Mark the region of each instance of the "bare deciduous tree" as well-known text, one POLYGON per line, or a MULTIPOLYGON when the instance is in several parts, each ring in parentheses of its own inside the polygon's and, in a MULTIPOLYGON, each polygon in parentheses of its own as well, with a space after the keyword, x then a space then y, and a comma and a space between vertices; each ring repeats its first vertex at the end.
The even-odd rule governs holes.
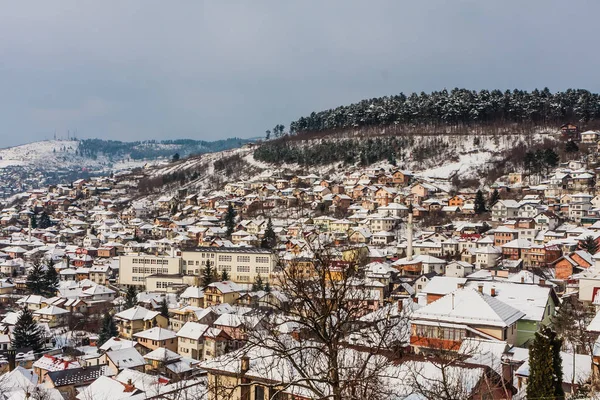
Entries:
POLYGON ((595 340, 595 336, 588 332, 587 328, 595 314, 593 308, 587 307, 578 300, 576 296, 569 296, 563 300, 558 312, 553 319, 553 325, 556 332, 563 340, 563 351, 585 354, 592 354, 595 340))
POLYGON ((273 304, 274 313, 264 318, 260 328, 248 333, 248 345, 238 351, 208 363, 208 369, 233 371, 233 379, 226 379, 215 374, 210 375, 214 380, 208 384, 211 398, 226 399, 233 394, 247 391, 253 382, 244 375, 248 368, 266 390, 265 398, 275 398, 283 392, 314 398, 338 400, 347 399, 386 399, 393 389, 384 384, 394 363, 399 357, 403 346, 407 344, 409 336, 408 315, 411 309, 390 303, 374 312, 381 300, 379 292, 371 288, 364 272, 363 247, 342 249, 319 244, 317 240, 307 245, 312 254, 310 263, 296 259, 282 263, 275 275, 273 285, 292 301, 290 305, 273 304))

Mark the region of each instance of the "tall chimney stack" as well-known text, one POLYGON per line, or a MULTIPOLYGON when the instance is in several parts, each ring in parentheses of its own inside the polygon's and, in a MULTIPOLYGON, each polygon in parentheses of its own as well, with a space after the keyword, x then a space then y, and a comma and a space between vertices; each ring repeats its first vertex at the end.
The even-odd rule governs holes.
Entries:
POLYGON ((413 252, 413 247, 412 249, 413 241, 413 216, 411 212, 410 211, 408 215, 407 228, 407 254, 406 258, 408 262, 412 260, 413 252))
POLYGON ((240 359, 240 371, 243 375, 244 374, 249 370, 250 366, 250 360, 248 356, 242 356, 240 359))

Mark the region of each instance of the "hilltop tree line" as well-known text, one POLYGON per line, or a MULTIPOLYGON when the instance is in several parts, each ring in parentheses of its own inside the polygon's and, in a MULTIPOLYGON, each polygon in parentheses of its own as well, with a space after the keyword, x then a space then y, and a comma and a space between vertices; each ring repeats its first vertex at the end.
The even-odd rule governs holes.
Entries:
POLYGON ((366 166, 378 161, 387 160, 394 165, 400 153, 402 148, 406 147, 406 139, 397 137, 383 137, 374 139, 360 140, 326 141, 309 146, 295 146, 285 142, 267 142, 254 151, 254 158, 261 161, 272 163, 296 163, 302 165, 323 165, 335 162, 343 162, 347 164, 359 163, 366 166))
POLYGON ((566 121, 581 122, 585 123, 600 118, 600 95, 581 89, 569 89, 563 92, 551 93, 547 87, 542 90, 535 89, 531 92, 516 89, 512 91, 488 90, 475 91, 456 88, 450 91, 446 90, 406 95, 402 93, 394 96, 387 96, 363 100, 358 103, 318 112, 313 112, 308 116, 302 117, 290 124, 289 133, 313 132, 364 127, 401 125, 444 126, 461 126, 475 124, 529 123, 539 126, 546 126, 550 124, 561 124, 566 121))

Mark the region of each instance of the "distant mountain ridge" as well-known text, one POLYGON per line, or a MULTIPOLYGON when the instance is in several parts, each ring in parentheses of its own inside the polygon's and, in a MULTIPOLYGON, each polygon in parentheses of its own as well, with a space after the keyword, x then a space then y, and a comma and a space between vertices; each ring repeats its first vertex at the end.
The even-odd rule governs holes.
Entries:
POLYGON ((222 151, 237 148, 254 141, 250 139, 229 138, 221 140, 210 141, 186 139, 172 140, 154 140, 127 142, 101 139, 65 140, 48 140, 36 142, 0 149, 0 168, 15 167, 36 167, 50 169, 56 168, 63 169, 72 166, 91 168, 99 166, 110 166, 114 164, 129 162, 137 163, 162 159, 170 159, 177 153, 182 158, 191 155, 222 151))
POLYGON ((180 158, 235 149, 253 141, 249 139, 230 138, 216 141, 206 141, 186 139, 175 140, 123 142, 99 139, 72 140, 46 140, 0 149, 0 199, 9 197, 16 193, 53 184, 67 183, 79 178, 86 178, 123 172, 148 165, 171 164, 174 155, 178 154, 180 158))

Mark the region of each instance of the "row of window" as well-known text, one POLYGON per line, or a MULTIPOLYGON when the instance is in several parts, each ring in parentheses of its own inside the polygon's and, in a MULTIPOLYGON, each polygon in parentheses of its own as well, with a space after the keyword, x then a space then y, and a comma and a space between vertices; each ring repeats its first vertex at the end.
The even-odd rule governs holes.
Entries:
MULTIPOLYGON (((233 255, 218 255, 218 261, 223 262, 233 262, 233 255)), ((239 255, 235 258, 237 262, 244 262, 248 263, 251 261, 251 257, 248 255, 239 255)), ((270 257, 266 256, 256 256, 254 260, 258 263, 270 263, 270 257)), ((215 253, 208 254, 202 253, 202 258, 215 258, 215 253)), ((193 265, 194 261, 188 260, 186 265, 193 265)), ((194 262, 199 265, 199 261, 194 262)))
POLYGON ((168 268, 161 268, 141 267, 132 267, 132 273, 156 274, 159 273, 166 274, 170 273, 168 268))
POLYGON ((164 265, 168 265, 168 260, 164 259, 155 259, 133 258, 132 260, 132 264, 151 264, 164 265))
POLYGON ((156 282, 156 287, 159 288, 167 288, 171 286, 173 284, 170 282, 156 282))
POLYGON ((464 339, 465 335, 465 331, 463 329, 447 328, 449 327, 430 326, 416 325, 416 335, 419 337, 431 338, 449 340, 456 341, 460 341, 464 339))

